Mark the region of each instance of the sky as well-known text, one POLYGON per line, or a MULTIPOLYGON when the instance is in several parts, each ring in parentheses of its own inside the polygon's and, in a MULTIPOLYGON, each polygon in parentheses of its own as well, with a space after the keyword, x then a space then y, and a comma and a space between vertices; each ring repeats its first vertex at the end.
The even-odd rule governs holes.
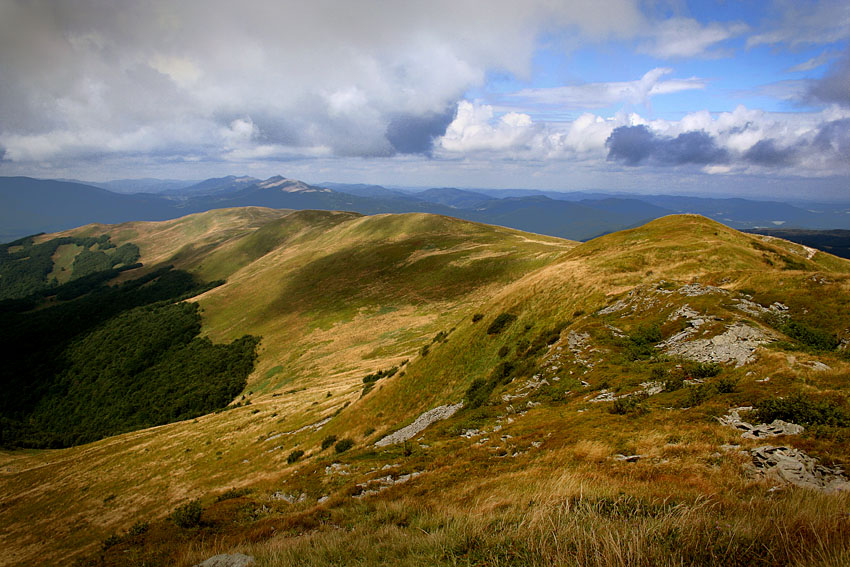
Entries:
POLYGON ((326 181, 406 186, 439 186, 728 195, 850 201, 850 3, 845 0, 795 1, 466 0, 330 0, 296 1, 148 0, 0 0, 0 174, 99 181, 123 178, 202 179, 233 174, 266 177, 278 174, 315 183, 326 181))

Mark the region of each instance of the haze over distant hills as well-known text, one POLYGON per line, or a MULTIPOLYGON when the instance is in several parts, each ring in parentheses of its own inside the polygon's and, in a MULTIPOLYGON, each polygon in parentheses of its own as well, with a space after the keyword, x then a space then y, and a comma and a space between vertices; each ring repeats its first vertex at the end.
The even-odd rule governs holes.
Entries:
POLYGON ((434 188, 416 192, 390 189, 377 185, 330 183, 314 185, 280 176, 262 180, 248 176, 228 176, 198 182, 146 179, 92 183, 12 177, 0 177, 0 241, 9 241, 31 234, 64 230, 93 222, 114 223, 136 220, 165 220, 214 209, 243 206, 261 206, 279 209, 341 210, 369 214, 419 212, 438 214, 575 240, 586 240, 603 234, 636 226, 653 219, 676 213, 700 214, 737 229, 850 229, 850 205, 813 205, 806 207, 780 202, 769 202, 735 198, 713 198, 667 195, 630 196, 577 192, 572 193, 434 188))

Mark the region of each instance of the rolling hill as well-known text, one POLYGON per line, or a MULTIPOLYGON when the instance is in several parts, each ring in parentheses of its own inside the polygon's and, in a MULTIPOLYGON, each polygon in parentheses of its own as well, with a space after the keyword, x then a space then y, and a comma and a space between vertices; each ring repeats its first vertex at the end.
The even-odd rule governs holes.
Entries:
POLYGON ((227 280, 192 298, 202 318, 201 335, 223 344, 248 334, 261 338, 256 366, 229 409, 65 449, 0 452, 3 564, 46 563, 192 565, 218 553, 247 552, 261 565, 379 564, 606 565, 840 565, 849 557, 848 482, 837 469, 847 466, 848 407, 850 262, 782 240, 744 234, 701 216, 677 215, 580 243, 429 214, 377 215, 320 211, 287 211, 246 207, 206 212, 168 221, 87 226, 36 240, 109 236, 110 243, 137 246, 142 266, 116 275, 113 285, 171 265, 201 281, 227 280), (793 475, 784 461, 812 474, 793 475))

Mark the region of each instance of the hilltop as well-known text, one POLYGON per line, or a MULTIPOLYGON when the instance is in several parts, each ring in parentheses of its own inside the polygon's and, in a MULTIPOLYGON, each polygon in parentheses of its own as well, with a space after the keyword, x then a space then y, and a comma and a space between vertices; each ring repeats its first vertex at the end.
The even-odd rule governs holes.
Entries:
POLYGON ((261 337, 256 364, 227 410, 60 450, 0 452, 4 563, 80 562, 95 565, 137 563, 193 565, 217 553, 240 551, 255 556, 259 564, 534 564, 663 565, 840 564, 848 558, 847 480, 840 471, 848 465, 848 408, 850 262, 780 239, 744 234, 701 216, 677 215, 580 243, 427 214, 361 216, 354 213, 233 208, 162 222, 92 225, 34 240, 107 236, 116 247, 135 245, 141 266, 114 273, 113 284, 147 275, 168 264, 202 282, 226 281, 191 298, 201 316, 201 335, 218 344, 247 335, 261 337))

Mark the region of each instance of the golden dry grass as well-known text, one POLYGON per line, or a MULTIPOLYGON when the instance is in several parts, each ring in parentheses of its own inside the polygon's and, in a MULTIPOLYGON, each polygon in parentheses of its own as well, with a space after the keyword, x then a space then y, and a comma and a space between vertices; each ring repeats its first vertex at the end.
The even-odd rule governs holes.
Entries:
MULTIPOLYGON (((850 295, 849 263, 784 243, 762 242, 770 251, 752 246, 753 238, 697 216, 671 217, 581 244, 425 215, 363 217, 332 213, 299 214, 252 209, 158 223, 86 228, 141 245, 143 263, 171 262, 205 275, 227 275, 228 283, 201 296, 205 333, 218 341, 250 333, 264 336, 259 362, 245 392, 251 404, 195 420, 132 433, 61 451, 0 452, 0 503, 4 516, 0 544, 10 552, 0 562, 25 564, 93 553, 108 534, 125 530, 138 518, 161 519, 180 502, 199 496, 213 512, 212 496, 228 487, 255 487, 251 506, 270 508, 254 521, 232 517, 218 537, 171 536, 155 546, 126 547, 135 553, 162 552, 175 565, 191 565, 218 552, 241 550, 255 555, 260 565, 386 564, 593 565, 756 564, 840 564, 847 556, 847 495, 827 496, 794 489, 769 492, 771 484, 744 476, 745 456, 718 450, 722 444, 758 445, 716 424, 715 415, 768 393, 804 388, 845 395, 850 363, 836 355, 762 350, 755 364, 725 371, 738 380, 737 390, 687 410, 679 407, 684 391, 652 397, 645 415, 617 415, 585 399, 604 382, 628 392, 651 373, 648 367, 615 359, 621 348, 614 342, 597 344, 602 362, 586 373, 579 363, 564 364, 559 396, 532 398, 540 406, 512 408, 501 402, 430 427, 405 453, 400 445, 376 451, 366 446, 433 406, 459 401, 474 378, 485 377, 502 359, 498 352, 555 326, 604 337, 607 322, 592 314, 636 286, 697 281, 759 292, 762 303, 783 299, 795 309, 816 309, 826 285, 833 308, 850 295), (387 464, 422 476, 364 501, 351 498, 355 485, 379 477, 387 464), (362 376, 407 360, 403 373, 378 382, 372 392, 361 398, 362 376), (339 456, 320 448, 321 439, 330 434, 354 439, 356 448, 339 456), (488 336, 483 329, 502 311, 518 315, 516 322, 500 335, 488 336), (306 503, 288 506, 268 499, 279 490, 310 495, 306 503), (795 254, 811 271, 779 269, 782 254, 795 254), (325 475, 325 467, 338 459, 350 467, 348 476, 325 475), (447 341, 433 343, 426 357, 418 352, 440 330, 448 333, 447 341), (833 370, 815 373, 803 363, 824 360, 833 370), (643 454, 637 464, 616 461, 615 453, 643 454), (286 456, 297 447, 307 453, 297 464, 287 465, 286 456), (468 427, 488 432, 470 440, 457 435, 468 427), (377 260, 357 252, 390 245, 377 260), (335 415, 323 428, 291 433, 335 415), (830 283, 807 283, 816 272, 830 283), (315 273, 326 266, 339 266, 336 273, 315 273), (432 274, 457 279, 450 286, 432 274), (582 391, 578 376, 592 384, 582 391), (486 317, 473 324, 473 312, 486 317)), ((806 439, 806 448, 838 463, 848 460, 846 439, 806 439)), ((689 304, 733 318, 744 317, 724 300, 688 298, 689 304)), ((683 300, 660 311, 612 321, 628 330, 678 307, 683 300)), ((516 393, 526 375, 504 390, 516 393)), ((553 348, 566 347, 566 329, 553 348)))

